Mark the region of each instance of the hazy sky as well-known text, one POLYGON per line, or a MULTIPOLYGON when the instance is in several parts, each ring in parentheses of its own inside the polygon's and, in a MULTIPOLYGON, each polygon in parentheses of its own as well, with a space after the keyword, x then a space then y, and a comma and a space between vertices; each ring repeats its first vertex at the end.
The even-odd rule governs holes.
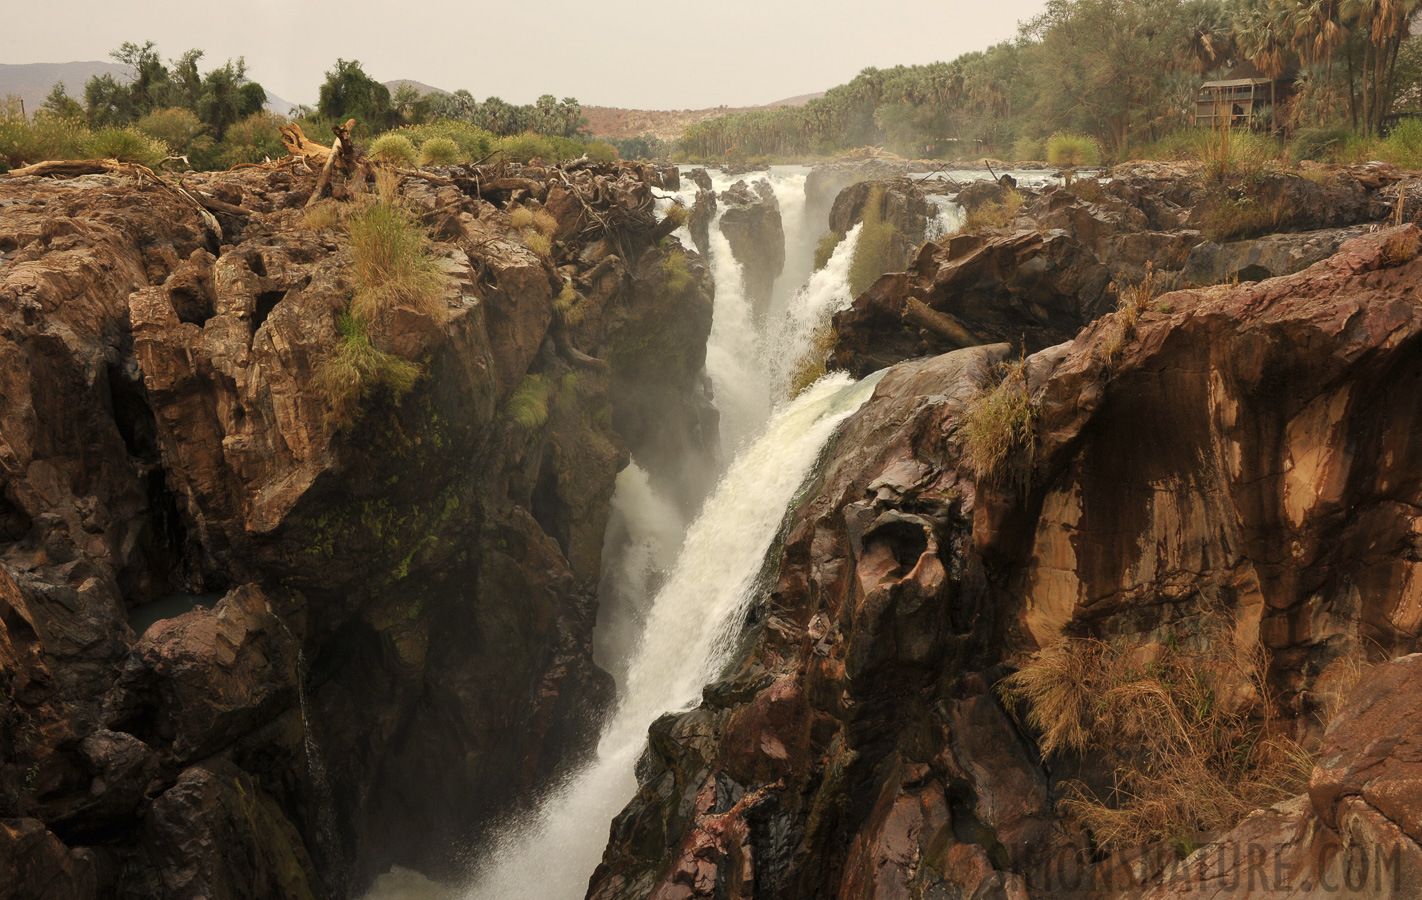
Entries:
POLYGON ((103 59, 123 41, 155 41, 164 58, 174 58, 193 46, 205 50, 204 70, 231 57, 246 56, 251 76, 287 101, 313 103, 324 73, 338 57, 360 60, 367 73, 381 81, 407 77, 449 90, 465 87, 480 99, 495 94, 510 102, 527 103, 544 93, 576 97, 585 105, 664 109, 763 104, 846 82, 864 67, 945 60, 1013 36, 1018 21, 1039 13, 1046 0, 729 0, 708 4, 592 0, 492 3, 481 0, 428 0, 409 4, 363 0, 323 3, 306 0, 136 0, 51 0, 8 3, 0 33, 0 62, 13 64, 103 59))

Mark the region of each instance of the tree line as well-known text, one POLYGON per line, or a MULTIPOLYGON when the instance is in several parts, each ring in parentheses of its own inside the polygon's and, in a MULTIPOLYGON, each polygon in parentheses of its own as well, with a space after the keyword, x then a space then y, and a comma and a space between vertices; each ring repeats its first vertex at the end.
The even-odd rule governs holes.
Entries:
POLYGON ((735 113, 689 127, 680 146, 692 158, 833 153, 869 144, 884 145, 907 155, 969 155, 990 150, 1005 152, 1019 140, 1031 145, 1060 130, 1091 134, 1116 155, 1191 123, 1199 86, 1245 63, 1288 85, 1292 99, 1283 108, 1260 110, 1262 124, 1283 130, 1341 125, 1366 134, 1378 134, 1400 102, 1417 106, 1422 50, 1410 33, 1422 0, 1049 0, 1044 12, 1021 25, 1016 39, 943 63, 867 70, 802 107, 735 113))

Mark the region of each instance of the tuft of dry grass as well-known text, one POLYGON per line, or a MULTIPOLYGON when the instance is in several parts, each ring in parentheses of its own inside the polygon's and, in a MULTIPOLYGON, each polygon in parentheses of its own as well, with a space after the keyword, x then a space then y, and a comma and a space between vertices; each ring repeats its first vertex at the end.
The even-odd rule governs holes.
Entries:
POLYGON ((1016 218, 1025 201, 1023 195, 1014 189, 1008 189, 1005 193, 1002 201, 992 201, 980 204, 977 208, 965 212, 963 231, 969 233, 991 228, 1004 228, 1016 218))
POLYGON ((1098 845, 1114 850, 1162 840, 1189 841, 1196 833, 1231 827, 1252 811, 1294 795, 1306 787, 1312 764, 1309 754, 1289 736, 1277 717, 1267 684, 1268 654, 1258 645, 1238 651, 1229 633, 1221 626, 1188 641, 1133 646, 1123 640, 1070 639, 1037 654, 996 688, 1005 705, 1025 708, 1027 722, 1038 731, 1042 754, 1066 753, 1099 759, 1115 769, 1114 785, 1101 797, 1080 780, 1068 783, 1058 811, 1091 833, 1098 845))
POLYGON ((380 350, 371 344, 367 321, 347 312, 340 315, 337 320, 340 340, 334 353, 321 359, 314 369, 313 384, 328 402, 327 421, 337 429, 348 429, 358 421, 369 399, 383 393, 397 404, 412 388, 422 373, 420 365, 380 350))
POLYGON ((389 202, 366 200, 355 206, 347 215, 346 219, 358 288, 351 306, 352 314, 368 322, 374 320, 378 312, 393 305, 408 304, 441 322, 448 315, 442 300, 442 280, 436 263, 429 251, 427 237, 418 223, 398 205, 389 202))
POLYGON ((1096 355, 1108 372, 1114 371, 1123 350, 1135 336, 1140 314, 1156 306, 1155 301, 1161 294, 1173 289, 1177 277, 1163 275, 1148 261, 1143 279, 1134 285, 1128 284, 1123 287, 1113 284, 1112 288, 1118 291, 1118 301, 1116 310, 1108 316, 1106 336, 1096 349, 1096 355))
POLYGON ((525 245, 541 258, 550 259, 552 252, 552 237, 558 229, 558 222, 553 216, 544 210, 535 210, 525 206, 519 206, 509 213, 510 224, 519 234, 525 245))
POLYGON ((1002 379, 995 385, 982 388, 968 401, 960 428, 963 439, 963 458, 979 480, 988 483, 1022 483, 1030 474, 1036 442, 1036 427, 1040 405, 1029 395, 1024 360, 1002 365, 1002 379))
POLYGON ((335 227, 340 224, 341 218, 340 210, 336 202, 331 200, 323 200, 317 204, 304 210, 302 214, 301 225, 304 229, 312 231, 320 231, 335 227))

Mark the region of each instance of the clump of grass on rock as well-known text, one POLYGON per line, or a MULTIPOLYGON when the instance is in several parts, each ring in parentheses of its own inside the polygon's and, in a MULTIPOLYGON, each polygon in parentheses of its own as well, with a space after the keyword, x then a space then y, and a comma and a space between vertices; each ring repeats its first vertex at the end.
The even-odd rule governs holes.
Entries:
POLYGON ((421 367, 416 363, 379 350, 371 343, 368 321, 348 312, 340 315, 337 322, 340 338, 335 352, 319 361, 314 372, 313 382, 329 404, 328 421, 339 429, 349 428, 357 421, 371 398, 383 393, 396 403, 414 386, 421 374, 421 367))
POLYGON ((429 252, 427 239, 421 227, 396 203, 378 200, 362 202, 345 217, 353 258, 353 267, 359 286, 352 302, 352 313, 372 321, 379 311, 392 305, 405 303, 439 320, 443 320, 442 285, 436 262, 429 252))
POLYGON ((1030 472, 1036 441, 1036 431, 1039 409, 1028 389, 1025 360, 1002 366, 1002 378, 997 384, 982 388, 968 402, 961 427, 964 459, 980 481, 999 484, 1025 481, 1030 472))
POLYGON ((1043 757, 1064 752, 1104 762, 1115 770, 1115 783, 1103 797, 1080 781, 1069 781, 1059 811, 1089 832, 1098 846, 1118 850, 1170 839, 1185 855, 1199 833, 1229 829, 1250 812, 1295 795, 1306 788, 1312 760, 1276 720, 1266 682, 1268 657, 1260 648, 1236 650, 1231 632, 1221 627, 1184 639, 1172 635, 1169 643, 1131 645, 1124 640, 1070 639, 1039 653, 997 686, 1006 705, 1025 709, 1025 720, 1038 731, 1043 757))

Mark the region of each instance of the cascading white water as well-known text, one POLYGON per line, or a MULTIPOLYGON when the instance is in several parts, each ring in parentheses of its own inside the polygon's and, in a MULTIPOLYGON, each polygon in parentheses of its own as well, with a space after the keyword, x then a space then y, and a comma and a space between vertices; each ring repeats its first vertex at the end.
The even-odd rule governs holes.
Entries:
POLYGON ((719 672, 754 591, 755 581, 789 503, 835 428, 867 399, 878 379, 874 375, 858 383, 841 374, 827 377, 773 415, 763 434, 738 455, 688 531, 683 550, 669 579, 655 599, 629 669, 626 690, 617 711, 602 733, 596 759, 548 795, 534 818, 503 834, 467 897, 471 900, 581 900, 607 840, 607 825, 635 791, 634 765, 646 742, 646 727, 663 712, 688 709, 699 700, 702 686, 719 672))
POLYGON ((773 377, 773 389, 776 397, 787 396, 791 380, 802 361, 817 351, 814 345, 817 332, 828 325, 832 314, 848 307, 854 301, 849 288, 849 271, 862 227, 857 223, 835 249, 827 264, 811 275, 807 283, 800 289, 783 315, 774 324, 766 346, 776 348, 767 358, 773 377))

